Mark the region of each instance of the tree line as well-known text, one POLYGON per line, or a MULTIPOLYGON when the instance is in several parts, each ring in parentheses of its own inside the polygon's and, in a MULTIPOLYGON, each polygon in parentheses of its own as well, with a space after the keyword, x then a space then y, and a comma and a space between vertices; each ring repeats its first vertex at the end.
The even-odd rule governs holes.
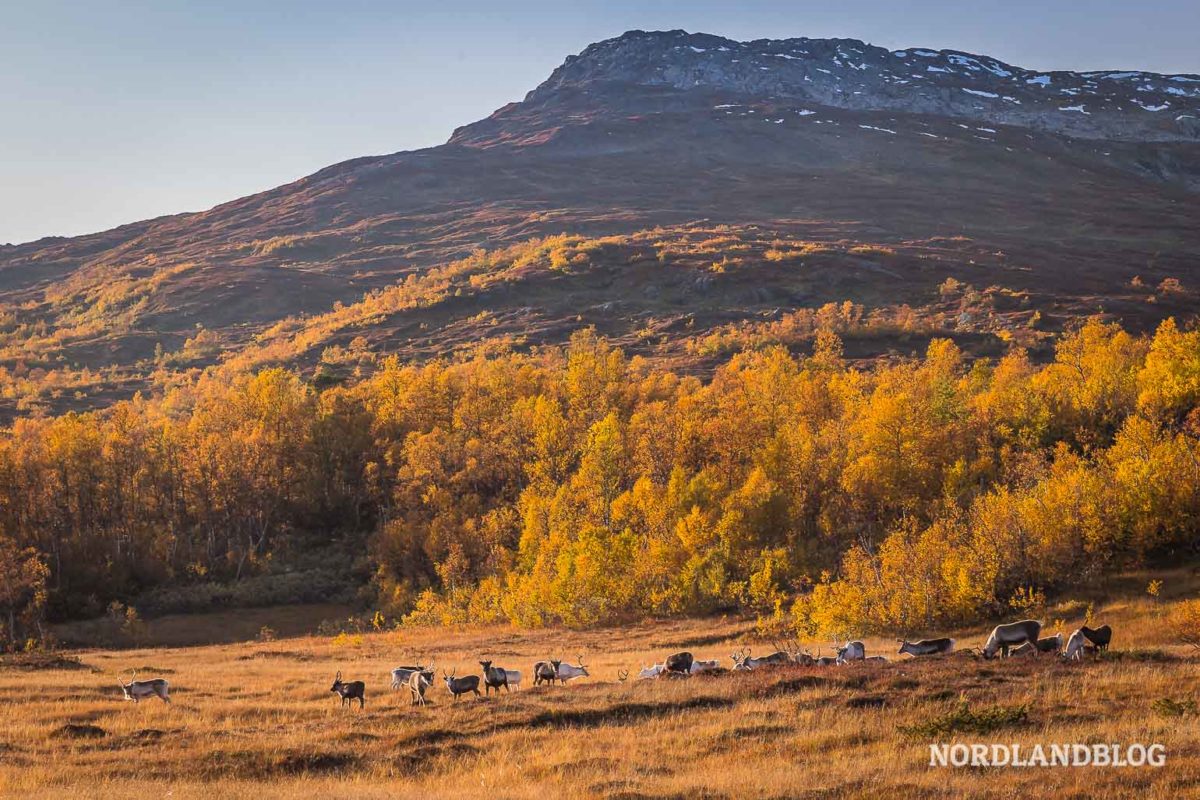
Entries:
POLYGON ((622 352, 591 330, 578 331, 567 345, 414 364, 386 358, 353 383, 317 389, 295 372, 275 368, 238 376, 221 371, 95 412, 19 420, 0 439, 0 604, 10 646, 36 635, 41 621, 99 614, 112 601, 132 602, 155 588, 241 581, 283 571, 312 552, 350 552, 369 581, 363 601, 387 615, 430 624, 497 621, 587 626, 651 614, 691 614, 746 608, 809 633, 919 629, 980 618, 1037 595, 1087 583, 1107 571, 1193 552, 1200 499, 1200 333, 1167 321, 1150 337, 1093 318, 1059 339, 1053 361, 1039 366, 1017 348, 997 361, 967 359, 950 340, 933 340, 924 356, 858 367, 844 361, 837 334, 821 330, 808 356, 769 346, 737 353, 704 380, 622 352))

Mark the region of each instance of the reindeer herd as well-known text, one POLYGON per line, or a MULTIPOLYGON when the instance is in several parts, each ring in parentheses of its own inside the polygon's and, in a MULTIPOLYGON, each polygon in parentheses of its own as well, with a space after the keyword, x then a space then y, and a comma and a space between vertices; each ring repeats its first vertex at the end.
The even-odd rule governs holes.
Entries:
MULTIPOLYGON (((996 625, 981 648, 962 651, 987 659, 1052 654, 1067 660, 1080 660, 1086 655, 1096 655, 1108 649, 1113 631, 1107 624, 1096 628, 1082 626, 1064 640, 1063 633, 1041 638, 1042 624, 1034 619, 996 625)), ((844 665, 853 662, 889 662, 883 655, 868 656, 863 642, 856 640, 840 642, 835 638, 833 656, 814 655, 793 639, 775 643, 776 651, 756 658, 748 647, 731 654, 732 672, 744 672, 785 665, 826 666, 844 665)), ((443 668, 441 675, 448 692, 456 703, 461 695, 484 697, 493 692, 520 690, 522 672, 498 666, 492 660, 480 660, 481 675, 457 676, 456 669, 447 674, 443 668)), ((668 655, 662 663, 644 666, 637 675, 637 680, 685 678, 694 675, 725 672, 718 659, 704 660, 695 658, 691 652, 684 651, 668 655)), ((391 689, 409 689, 412 706, 424 706, 426 693, 435 678, 435 665, 411 664, 391 670, 391 689)), ((575 665, 560 659, 537 661, 532 668, 535 686, 565 684, 572 679, 591 676, 580 654, 575 665)), ((168 681, 160 678, 138 681, 135 672, 128 683, 118 683, 126 699, 136 702, 155 696, 170 704, 168 681)), ((898 653, 918 658, 954 653, 956 641, 950 637, 910 641, 901 638, 898 653)), ((329 691, 338 695, 343 707, 358 701, 360 709, 365 707, 365 681, 343 681, 339 670, 329 691)), ((623 683, 629 679, 629 670, 618 670, 618 680, 623 683)))

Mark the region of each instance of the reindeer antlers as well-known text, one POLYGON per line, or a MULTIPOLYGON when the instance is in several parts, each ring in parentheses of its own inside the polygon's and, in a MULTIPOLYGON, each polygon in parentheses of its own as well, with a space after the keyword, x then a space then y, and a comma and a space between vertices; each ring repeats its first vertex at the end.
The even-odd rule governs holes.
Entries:
POLYGON ((629 670, 623 669, 618 671, 618 680, 622 683, 626 682, 629 676, 629 670))

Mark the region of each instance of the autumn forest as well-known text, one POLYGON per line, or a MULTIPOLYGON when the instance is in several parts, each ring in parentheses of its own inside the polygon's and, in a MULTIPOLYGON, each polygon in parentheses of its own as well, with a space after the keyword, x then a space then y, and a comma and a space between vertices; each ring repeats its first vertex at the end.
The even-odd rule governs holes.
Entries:
POLYGON ((934 339, 923 357, 854 365, 845 360, 837 333, 821 329, 805 355, 770 345, 740 351, 703 380, 624 353, 588 328, 563 345, 519 351, 493 347, 449 360, 416 364, 383 357, 357 380, 322 388, 283 368, 240 373, 215 371, 99 411, 17 419, 0 444, 0 588, 6 647, 35 646, 46 621, 98 616, 115 607, 153 612, 322 599, 341 592, 377 619, 434 624, 507 621, 526 628, 554 624, 582 627, 646 617, 749 609, 766 622, 810 634, 892 630, 917 632, 1022 607, 1111 571, 1175 557, 1194 545, 1200 502, 1200 333, 1167 320, 1149 337, 1094 318, 1060 336, 1051 362, 1039 366, 1018 348, 997 360, 969 359, 950 340, 934 339))

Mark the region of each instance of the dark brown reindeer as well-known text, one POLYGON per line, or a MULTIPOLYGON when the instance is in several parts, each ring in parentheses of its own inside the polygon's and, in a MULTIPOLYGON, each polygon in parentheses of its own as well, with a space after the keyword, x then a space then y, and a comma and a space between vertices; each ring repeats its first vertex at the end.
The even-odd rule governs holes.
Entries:
POLYGON ((478 689, 480 678, 476 675, 472 675, 461 677, 455 677, 455 669, 448 676, 443 669, 442 673, 444 680, 449 691, 454 697, 456 703, 460 695, 472 692, 478 697, 482 696, 478 689))
POLYGON ((538 661, 533 667, 534 677, 534 685, 538 686, 543 683, 547 683, 553 685, 558 678, 558 672, 561 661, 557 660, 538 661))
POLYGON ((667 657, 664 663, 663 673, 671 673, 690 674, 691 668, 694 661, 694 657, 692 653, 687 651, 673 654, 667 657))
POLYGON ((365 685, 363 681, 342 682, 341 677, 341 672, 338 671, 330 691, 338 694, 341 699, 341 705, 344 707, 355 699, 358 699, 360 703, 360 709, 365 707, 365 685))
POLYGON ((900 643, 899 654, 909 654, 915 657, 938 655, 952 652, 956 641, 951 638, 937 638, 935 639, 924 639, 913 642, 903 639, 896 640, 900 643))
POLYGON ((511 691, 508 684, 508 674, 506 670, 500 667, 493 667, 493 661, 478 661, 483 670, 483 680, 485 687, 485 696, 489 694, 491 689, 495 689, 499 694, 499 688, 503 686, 507 691, 511 691))
POLYGON ((1089 641, 1101 652, 1107 651, 1112 637, 1112 628, 1107 624, 1095 629, 1090 628, 1085 625, 1079 628, 1085 638, 1089 641))

